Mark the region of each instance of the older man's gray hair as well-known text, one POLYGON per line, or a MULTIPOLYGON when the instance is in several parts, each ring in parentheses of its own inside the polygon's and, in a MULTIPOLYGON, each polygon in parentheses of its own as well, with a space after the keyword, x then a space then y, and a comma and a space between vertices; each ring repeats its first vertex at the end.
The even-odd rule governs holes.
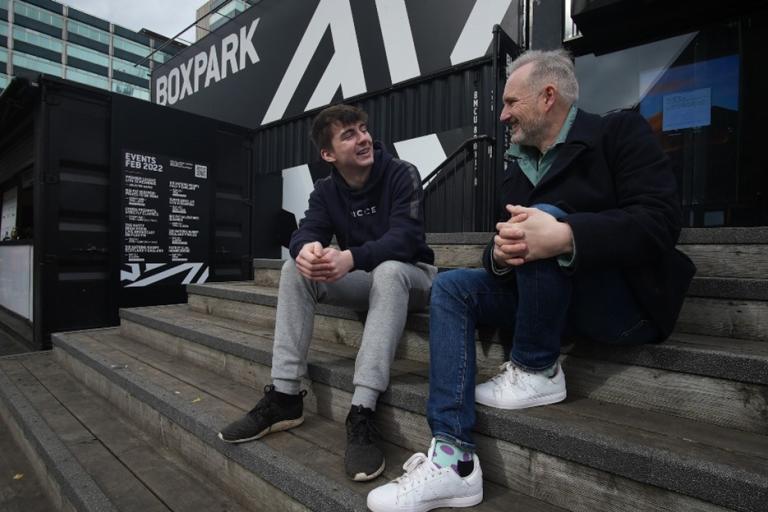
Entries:
POLYGON ((542 88, 549 83, 553 84, 566 102, 572 104, 578 100, 579 88, 570 54, 562 49, 548 51, 530 50, 525 52, 512 62, 509 71, 510 75, 516 70, 529 63, 533 63, 533 68, 529 80, 529 85, 535 89, 542 88))

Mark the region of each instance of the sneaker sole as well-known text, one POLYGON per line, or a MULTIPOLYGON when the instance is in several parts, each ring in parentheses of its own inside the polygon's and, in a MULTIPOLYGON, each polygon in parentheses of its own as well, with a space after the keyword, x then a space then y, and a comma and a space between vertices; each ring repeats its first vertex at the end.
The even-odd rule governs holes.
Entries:
POLYGON ((447 498, 409 506, 393 506, 383 505, 379 506, 370 502, 370 500, 367 501, 368 508, 374 512, 427 512, 434 509, 441 508, 462 508, 475 506, 482 502, 483 498, 482 488, 478 494, 471 496, 463 497, 447 498))
POLYGON ((349 477, 354 481, 361 482, 368 481, 372 480, 378 477, 384 470, 386 465, 386 461, 384 460, 381 465, 377 470, 370 474, 365 473, 361 472, 349 477))
POLYGON ((287 420, 275 423, 260 432, 254 436, 246 438, 228 440, 223 437, 222 433, 218 433, 218 438, 222 441, 231 444, 237 444, 257 440, 271 433, 287 430, 301 425, 304 421, 304 416, 293 420, 287 420))
POLYGON ((553 404, 565 400, 567 394, 565 390, 561 393, 550 395, 542 396, 522 401, 512 402, 506 401, 488 400, 476 399, 477 403, 491 407, 509 410, 523 409, 533 407, 553 404))

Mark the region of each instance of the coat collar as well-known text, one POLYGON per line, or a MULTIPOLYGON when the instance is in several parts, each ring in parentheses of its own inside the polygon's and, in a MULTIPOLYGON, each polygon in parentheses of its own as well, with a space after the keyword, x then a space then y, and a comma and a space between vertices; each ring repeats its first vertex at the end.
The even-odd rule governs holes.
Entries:
POLYGON ((564 144, 561 148, 549 171, 542 179, 536 187, 540 187, 549 182, 562 172, 582 153, 586 150, 596 147, 601 134, 602 120, 600 116, 578 109, 575 119, 564 144))

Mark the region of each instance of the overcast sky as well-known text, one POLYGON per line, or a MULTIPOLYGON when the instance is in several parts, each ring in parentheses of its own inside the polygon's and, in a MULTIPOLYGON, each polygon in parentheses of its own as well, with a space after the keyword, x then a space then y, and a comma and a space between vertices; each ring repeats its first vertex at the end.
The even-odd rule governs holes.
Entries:
MULTIPOLYGON (((195 20, 196 9, 203 4, 206 0, 58 0, 62 3, 79 10, 135 31, 145 28, 158 33, 167 37, 172 37, 195 20)), ((193 29, 180 36, 185 40, 193 42, 195 38, 193 29)))

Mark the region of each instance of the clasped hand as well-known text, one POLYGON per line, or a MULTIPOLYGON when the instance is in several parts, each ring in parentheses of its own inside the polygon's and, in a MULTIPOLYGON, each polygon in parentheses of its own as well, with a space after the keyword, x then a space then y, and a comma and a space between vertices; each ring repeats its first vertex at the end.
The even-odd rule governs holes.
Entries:
POLYGON ((571 228, 566 222, 560 222, 551 215, 541 210, 508 204, 505 209, 512 215, 508 221, 497 223, 496 228, 498 233, 494 238, 493 258, 496 264, 502 267, 519 266, 527 262, 555 257, 573 251, 573 237, 571 228))
POLYGON ((299 272, 305 277, 314 281, 329 283, 336 281, 343 277, 354 267, 354 263, 352 255, 349 250, 341 251, 331 247, 323 248, 321 242, 312 242, 304 245, 301 250, 296 259, 296 266, 299 272))

